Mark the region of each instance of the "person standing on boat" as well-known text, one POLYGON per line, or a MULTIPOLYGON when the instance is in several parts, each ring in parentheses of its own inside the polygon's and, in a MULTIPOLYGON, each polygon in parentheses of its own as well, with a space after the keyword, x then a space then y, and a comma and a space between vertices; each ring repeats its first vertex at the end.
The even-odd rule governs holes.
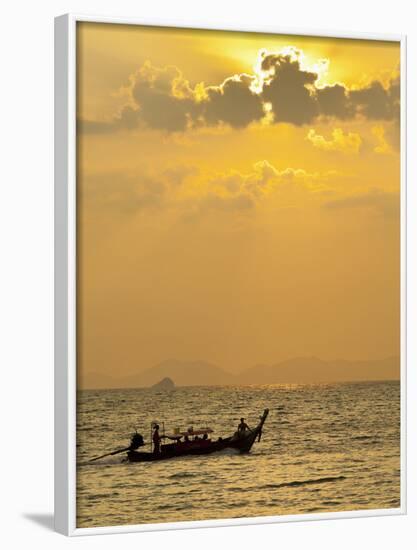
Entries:
POLYGON ((159 426, 157 423, 154 427, 154 430, 152 438, 154 447, 153 451, 155 454, 159 454, 160 452, 160 447, 161 437, 159 434, 159 426))
POLYGON ((238 428, 237 430, 239 435, 243 434, 246 430, 250 430, 249 426, 245 423, 245 419, 243 418, 240 419, 240 425, 239 423, 238 428))

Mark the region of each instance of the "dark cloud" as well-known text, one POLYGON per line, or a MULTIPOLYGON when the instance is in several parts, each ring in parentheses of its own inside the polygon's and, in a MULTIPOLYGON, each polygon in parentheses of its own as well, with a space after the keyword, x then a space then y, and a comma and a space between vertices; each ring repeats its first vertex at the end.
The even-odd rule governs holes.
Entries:
POLYGON ((384 87, 380 81, 374 81, 364 87, 350 90, 340 84, 316 89, 316 96, 319 107, 319 112, 321 115, 334 117, 340 119, 348 119, 357 116, 362 116, 369 120, 375 120, 386 121, 398 119, 400 112, 400 96, 399 79, 394 79, 389 82, 387 87, 384 87))
POLYGON ((349 98, 352 105, 356 108, 356 112, 363 115, 368 119, 375 120, 391 120, 399 115, 399 84, 395 81, 391 81, 388 88, 384 88, 381 82, 374 80, 371 84, 361 89, 349 91, 349 98))
POLYGON ((175 67, 155 68, 148 62, 136 75, 132 89, 132 96, 138 106, 135 116, 147 126, 153 128, 171 131, 182 131, 189 127, 198 126, 204 123, 208 125, 216 125, 224 123, 236 128, 242 128, 264 116, 263 106, 259 96, 251 91, 250 86, 255 78, 247 75, 238 75, 228 78, 219 86, 200 87, 200 95, 197 89, 191 88, 189 82, 183 78, 182 73, 175 67))
POLYGON ((316 73, 305 71, 301 69, 299 60, 289 55, 273 54, 263 56, 261 64, 261 69, 269 74, 264 83, 261 96, 263 100, 271 104, 275 122, 286 122, 298 125, 309 123, 318 115, 318 107, 314 92, 315 83, 318 77, 316 73))
POLYGON ((317 82, 319 74, 303 69, 301 62, 301 52, 294 49, 288 54, 262 52, 256 74, 252 75, 243 74, 231 76, 218 86, 205 86, 202 82, 192 87, 176 66, 157 68, 148 61, 131 77, 131 101, 110 123, 86 121, 80 123, 80 129, 87 133, 107 133, 114 130, 133 129, 141 126, 169 132, 181 132, 190 128, 226 124, 233 128, 240 129, 264 118, 268 112, 268 121, 277 123, 284 122, 299 126, 311 123, 319 118, 351 119, 358 116, 371 120, 389 121, 399 120, 400 106, 400 83, 398 78, 391 80, 386 87, 378 80, 358 89, 350 89, 339 83, 331 86, 318 87, 317 82))
POLYGON ((318 106, 318 111, 321 115, 338 118, 343 120, 355 116, 355 109, 350 100, 348 91, 342 84, 335 84, 337 85, 328 86, 316 89, 316 98, 318 106))
POLYGON ((373 189, 365 194, 352 195, 344 198, 332 200, 324 204, 325 209, 334 210, 364 208, 371 208, 371 209, 387 218, 397 218, 400 213, 400 197, 399 193, 391 192, 386 192, 379 189, 373 189))
POLYGON ((400 81, 398 77, 390 80, 387 86, 376 80, 362 88, 350 89, 341 84, 321 87, 317 86, 318 73, 304 70, 300 63, 300 52, 295 50, 290 54, 286 55, 278 54, 263 54, 260 67, 264 74, 264 80, 261 93, 261 100, 271 103, 275 122, 287 122, 297 125, 309 124, 318 117, 332 117, 343 120, 361 116, 369 120, 399 120, 400 110, 400 81))
POLYGON ((131 130, 136 128, 140 119, 140 112, 138 108, 134 108, 128 105, 123 108, 118 116, 114 120, 114 125, 119 129, 129 129, 131 130))
POLYGON ((114 117, 112 121, 96 121, 77 119, 77 131, 87 134, 108 134, 118 130, 129 129, 134 129, 138 127, 139 119, 139 113, 138 109, 135 109, 129 105, 125 105, 119 114, 114 117))
POLYGON ((113 132, 115 128, 114 123, 110 122, 95 121, 78 119, 77 122, 77 132, 80 132, 84 134, 107 134, 113 132))
POLYGON ((148 62, 135 74, 132 90, 132 96, 138 106, 138 119, 151 128, 170 131, 184 131, 196 112, 197 104, 194 93, 180 71, 175 67, 170 66, 162 68, 155 68, 148 62))
POLYGON ((254 82, 255 78, 247 75, 239 75, 226 79, 222 85, 217 87, 210 87, 206 89, 207 98, 202 105, 203 109, 203 115, 205 122, 209 125, 216 125, 220 122, 227 124, 235 128, 242 128, 257 120, 263 118, 265 114, 260 96, 251 90, 251 86, 254 82))

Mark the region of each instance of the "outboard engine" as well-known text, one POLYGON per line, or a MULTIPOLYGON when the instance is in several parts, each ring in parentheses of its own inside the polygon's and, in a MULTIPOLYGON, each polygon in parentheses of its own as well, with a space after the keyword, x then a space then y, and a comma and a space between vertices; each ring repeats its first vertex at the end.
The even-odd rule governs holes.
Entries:
POLYGON ((130 445, 129 450, 135 450, 139 448, 140 447, 145 445, 144 440, 142 435, 136 432, 132 435, 130 445))

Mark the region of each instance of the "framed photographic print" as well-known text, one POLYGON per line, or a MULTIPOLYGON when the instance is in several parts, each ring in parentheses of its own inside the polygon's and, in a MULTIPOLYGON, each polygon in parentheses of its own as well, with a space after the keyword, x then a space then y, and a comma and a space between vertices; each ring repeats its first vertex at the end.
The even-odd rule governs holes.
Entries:
POLYGON ((68 15, 55 19, 55 417, 55 518, 57 531, 71 535, 405 513, 405 44, 405 37, 344 35, 268 28, 206 28, 153 22, 68 15))

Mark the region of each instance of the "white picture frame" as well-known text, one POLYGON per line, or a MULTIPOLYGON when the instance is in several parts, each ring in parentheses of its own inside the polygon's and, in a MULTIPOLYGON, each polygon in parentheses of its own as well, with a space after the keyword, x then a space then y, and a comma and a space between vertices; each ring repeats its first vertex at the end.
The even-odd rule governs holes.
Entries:
POLYGON ((277 28, 267 25, 261 28, 243 28, 239 25, 223 27, 194 25, 187 22, 92 16, 69 14, 55 18, 55 357, 55 529, 60 533, 71 536, 194 528, 332 519, 406 514, 406 474, 406 37, 402 35, 363 34, 340 32, 331 33, 314 30, 277 28), (391 509, 307 514, 236 519, 223 519, 185 522, 84 528, 76 528, 76 291, 76 69, 76 26, 78 22, 86 22, 225 30, 341 38, 393 41, 399 42, 401 47, 401 508, 391 509))

